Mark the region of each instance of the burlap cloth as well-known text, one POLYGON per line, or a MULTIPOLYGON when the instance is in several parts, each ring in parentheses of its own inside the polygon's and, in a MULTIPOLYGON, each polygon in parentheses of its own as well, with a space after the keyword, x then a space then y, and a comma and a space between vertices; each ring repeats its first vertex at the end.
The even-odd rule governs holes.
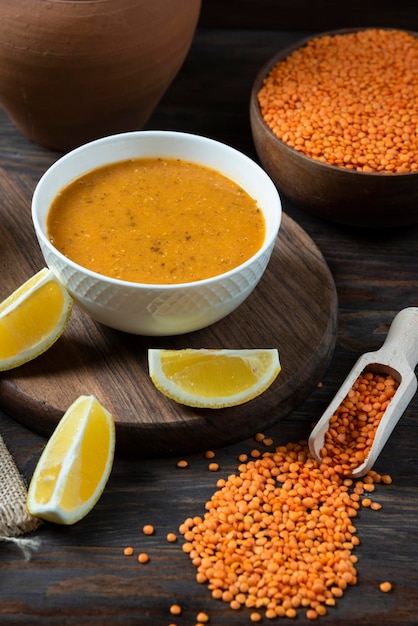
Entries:
POLYGON ((3 439, 0 434, 0 539, 6 540, 6 539, 20 536, 31 532, 37 529, 41 523, 39 519, 31 515, 26 507, 27 493, 26 485, 3 439))

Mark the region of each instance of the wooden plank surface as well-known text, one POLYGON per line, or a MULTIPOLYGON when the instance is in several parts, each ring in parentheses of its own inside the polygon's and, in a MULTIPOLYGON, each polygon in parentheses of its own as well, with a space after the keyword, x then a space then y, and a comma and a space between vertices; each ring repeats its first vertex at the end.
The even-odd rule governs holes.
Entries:
MULTIPOLYGON (((208 471, 208 461, 201 452, 184 455, 190 465, 183 471, 175 466, 180 455, 145 458, 117 457, 106 491, 92 512, 73 528, 45 524, 36 535, 41 544, 28 562, 13 543, 0 543, 0 623, 9 626, 72 625, 83 626, 194 626, 198 611, 207 611, 212 626, 244 626, 251 623, 248 610, 233 611, 226 603, 214 600, 205 586, 196 582, 194 568, 181 548, 181 541, 171 544, 166 541, 166 532, 175 532, 186 517, 203 514, 218 480, 237 472, 238 454, 268 449, 251 438, 215 449, 215 461, 219 463, 219 472, 208 471), (150 554, 150 562, 144 566, 122 554, 126 544, 150 554), (142 524, 153 523, 157 532, 149 538, 141 534, 142 524), (175 602, 182 605, 183 614, 174 620, 168 608, 175 602)), ((185 66, 150 121, 149 128, 168 128, 205 133, 255 156, 248 120, 248 95, 257 70, 274 52, 307 33, 288 31, 283 22, 297 29, 315 12, 312 29, 356 25, 362 15, 368 26, 370 15, 387 22, 395 15, 417 30, 417 2, 353 2, 344 7, 338 24, 328 24, 328 2, 248 0, 241 2, 214 3, 215 23, 199 32, 185 66)), ((319 387, 315 387, 305 401, 276 424, 264 430, 276 446, 305 439, 360 354, 381 346, 394 316, 401 308, 418 305, 418 227, 394 229, 384 233, 342 227, 310 216, 283 197, 286 213, 305 230, 321 251, 334 278, 338 296, 338 335, 335 353, 319 387)), ((418 611, 418 525, 417 516, 418 470, 418 399, 416 395, 400 421, 374 468, 392 476, 392 485, 378 487, 372 497, 383 504, 379 512, 362 507, 355 521, 361 543, 356 549, 358 580, 317 623, 323 626, 416 626, 418 611), (393 591, 384 595, 378 588, 382 580, 392 581, 393 591)), ((33 145, 17 133, 0 110, 0 166, 19 181, 15 193, 25 204, 37 179, 57 155, 33 145)), ((1 432, 26 480, 30 478, 46 440, 1 410, 1 432)), ((7 273, 19 275, 14 265, 3 260, 6 229, 1 230, 0 260, 7 273)), ((41 260, 22 250, 27 262, 35 272, 41 260)), ((303 626, 312 624, 301 611, 294 623, 303 626)), ((0 202, 8 201, 4 188, 0 187, 0 202)), ((268 620, 270 625, 294 622, 268 620)), ((211 10, 212 0, 204 4, 211 10)))

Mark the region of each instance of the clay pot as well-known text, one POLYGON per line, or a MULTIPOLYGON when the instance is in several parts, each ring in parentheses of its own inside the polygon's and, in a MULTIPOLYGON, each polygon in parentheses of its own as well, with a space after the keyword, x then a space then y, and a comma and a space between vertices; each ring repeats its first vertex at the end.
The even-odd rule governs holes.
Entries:
POLYGON ((107 135, 142 128, 181 67, 192 42, 200 12, 201 0, 38 0, 0 0, 0 103, 16 126, 30 139, 39 144, 56 150, 68 150, 88 141, 107 135))

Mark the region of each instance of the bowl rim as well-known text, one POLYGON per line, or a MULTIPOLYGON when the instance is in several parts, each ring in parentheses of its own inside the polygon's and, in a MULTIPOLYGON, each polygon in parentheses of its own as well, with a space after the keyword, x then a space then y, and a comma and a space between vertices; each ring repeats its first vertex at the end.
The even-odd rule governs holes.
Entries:
MULTIPOLYGON (((253 263, 271 249, 272 250, 280 229, 283 210, 280 195, 273 181, 266 171, 254 160, 239 150, 225 143, 203 135, 180 131, 158 130, 137 130, 113 134, 90 141, 75 148, 57 159, 43 174, 36 185, 32 196, 31 209, 32 220, 36 236, 42 243, 44 247, 48 249, 64 263, 76 271, 96 280, 119 288, 144 289, 151 291, 157 291, 166 290, 175 291, 200 287, 223 281, 240 272, 253 263), (274 227, 266 231, 265 237, 262 245, 255 253, 244 262, 225 272, 203 279, 179 283, 147 283, 118 279, 96 272, 77 263, 59 251, 50 241, 41 223, 37 208, 41 188, 50 177, 68 160, 75 158, 87 149, 98 147, 124 139, 132 140, 142 137, 162 136, 175 138, 181 136, 186 140, 201 141, 216 146, 245 161, 252 167, 270 188, 277 197, 277 205, 278 211, 274 215, 274 227)), ((89 169, 85 169, 85 173, 92 171, 101 166, 93 166, 89 169)), ((84 174, 79 174, 67 182, 69 184, 84 174)), ((111 162, 127 160, 122 157, 111 162)))
POLYGON ((366 26, 364 27, 350 27, 319 32, 299 39, 291 44, 284 47, 278 51, 265 62, 257 73, 251 89, 250 100, 250 115, 254 115, 257 121, 268 133, 271 138, 281 147, 293 155, 298 155, 305 162, 318 167, 324 168, 350 176, 370 176, 378 178, 386 177, 392 179, 417 175, 418 171, 412 172, 366 172, 359 170, 353 170, 317 160, 294 148, 276 136, 263 119, 258 101, 257 95, 262 85, 264 80, 275 65, 286 58, 293 52, 304 47, 312 40, 328 36, 334 36, 370 30, 377 30, 398 31, 403 32, 418 38, 418 32, 394 27, 366 26))

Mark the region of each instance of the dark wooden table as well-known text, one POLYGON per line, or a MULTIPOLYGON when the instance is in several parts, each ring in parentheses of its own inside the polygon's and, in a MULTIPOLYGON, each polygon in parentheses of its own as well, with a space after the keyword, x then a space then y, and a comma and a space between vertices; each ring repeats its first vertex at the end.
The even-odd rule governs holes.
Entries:
MULTIPOLYGON (((28 562, 13 543, 0 543, 0 624, 146 625, 167 626, 171 623, 194 626, 197 612, 206 611, 213 626, 250 624, 248 610, 233 611, 226 604, 212 599, 206 587, 197 583, 193 566, 181 549, 181 541, 170 545, 165 539, 187 516, 204 514, 204 504, 214 491, 216 480, 236 471, 238 453, 251 451, 258 444, 252 439, 215 451, 220 472, 211 474, 203 454, 188 455, 189 467, 183 471, 176 467, 177 458, 117 458, 106 491, 90 515, 71 528, 44 524, 37 534, 42 544, 28 562), (152 557, 147 566, 123 555, 123 548, 129 544, 152 557), (183 606, 183 614, 177 618, 170 617, 169 608, 174 602, 183 606), (144 537, 140 529, 148 522, 157 529, 153 537, 144 537)), ((384 25, 418 30, 416 2, 353 2, 340 18, 335 3, 283 2, 208 2, 203 9, 199 30, 183 68, 146 127, 172 129, 201 133, 226 142, 255 158, 249 123, 248 102, 251 85, 259 67, 278 49, 311 32, 356 25, 384 25)), ((359 355, 381 346, 394 315, 405 306, 418 306, 418 227, 371 232, 346 228, 314 218, 283 198, 284 210, 303 227, 319 247, 334 276, 339 302, 339 329, 336 350, 322 385, 298 408, 266 432, 278 445, 307 438, 313 422, 318 419, 359 355)), ((363 509, 356 521, 361 544, 357 549, 359 581, 319 623, 332 625, 383 626, 412 626, 418 624, 418 421, 418 397, 414 397, 375 466, 380 472, 392 474, 393 484, 379 490, 380 512, 363 509), (384 595, 378 588, 382 579, 392 581, 394 591, 384 595)), ((38 178, 59 155, 30 143, 13 128, 5 114, 0 112, 0 167, 13 179, 28 202, 38 178)), ((1 432, 24 477, 29 480, 46 440, 1 413, 1 432)), ((310 623, 301 612, 296 621, 299 625, 310 623)))

